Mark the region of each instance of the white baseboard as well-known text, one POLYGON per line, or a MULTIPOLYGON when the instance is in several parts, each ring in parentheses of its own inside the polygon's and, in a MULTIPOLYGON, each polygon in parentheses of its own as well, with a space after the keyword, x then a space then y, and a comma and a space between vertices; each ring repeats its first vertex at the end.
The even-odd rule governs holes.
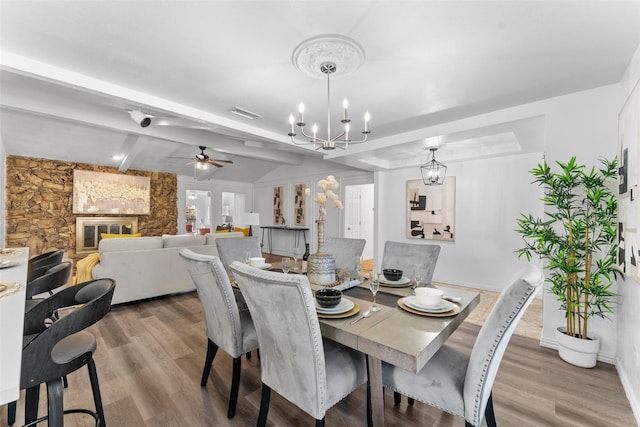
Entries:
POLYGON ((635 396, 633 388, 630 381, 625 372, 621 367, 617 359, 615 365, 618 373, 624 390, 631 407, 638 426, 640 426, 640 399, 636 396, 635 396))
MULTIPOLYGON (((606 363, 616 365, 616 355, 611 353, 603 352, 599 352, 596 360, 606 363)), ((540 344, 542 347, 549 348, 557 350, 558 348, 558 342, 554 339, 543 338, 540 339, 540 344)))

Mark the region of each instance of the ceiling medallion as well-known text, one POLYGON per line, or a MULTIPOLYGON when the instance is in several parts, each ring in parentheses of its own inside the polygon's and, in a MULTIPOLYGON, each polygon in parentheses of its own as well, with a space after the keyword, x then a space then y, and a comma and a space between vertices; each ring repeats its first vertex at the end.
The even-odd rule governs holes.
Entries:
POLYGON ((304 105, 301 101, 299 108, 299 113, 297 122, 292 114, 289 118, 289 135, 293 143, 297 145, 313 145, 314 149, 332 150, 336 148, 346 149, 349 143, 353 144, 365 142, 370 132, 369 127, 369 113, 365 113, 363 136, 362 140, 350 140, 350 121, 348 110, 348 101, 344 99, 341 123, 343 124, 343 132, 334 137, 331 136, 330 85, 330 79, 343 77, 355 71, 364 63, 365 57, 364 49, 353 39, 339 35, 321 35, 304 41, 295 48, 292 55, 292 61, 295 67, 306 75, 315 78, 327 78, 327 127, 326 138, 318 137, 318 125, 313 123, 311 136, 304 132, 304 105), (299 128, 302 135, 307 138, 307 141, 296 141, 295 125, 299 128))

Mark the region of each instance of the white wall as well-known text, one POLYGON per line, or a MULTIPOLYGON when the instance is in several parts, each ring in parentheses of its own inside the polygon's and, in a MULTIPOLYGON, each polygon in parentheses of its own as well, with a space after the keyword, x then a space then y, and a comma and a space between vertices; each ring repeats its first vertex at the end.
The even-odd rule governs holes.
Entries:
MULTIPOLYGON (((527 170, 541 160, 540 154, 536 154, 449 164, 448 174, 456 176, 457 183, 456 196, 456 242, 442 243, 441 255, 434 276, 434 280, 457 284, 466 284, 488 289, 501 290, 519 270, 518 260, 512 252, 519 246, 514 231, 515 221, 521 211, 541 215, 543 207, 538 190, 531 184, 532 178, 527 175, 527 170)), ((479 126, 527 118, 544 117, 544 140, 545 154, 548 162, 565 161, 575 154, 581 163, 596 164, 598 157, 612 158, 617 152, 617 117, 619 110, 619 85, 616 84, 489 113, 460 122, 459 126, 479 126)), ((418 168, 410 170, 376 172, 376 260, 381 258, 385 240, 414 241, 405 237, 406 208, 398 210, 398 206, 405 206, 406 180, 419 178, 418 168)), ((556 347, 555 328, 565 320, 553 296, 545 291, 542 345, 556 347)), ((592 330, 603 338, 600 359, 613 363, 616 349, 616 315, 609 320, 594 319, 592 330)))
MULTIPOLYGON (((640 367, 638 363, 639 355, 634 353, 640 352, 640 284, 627 277, 624 282, 620 281, 618 285, 617 330, 617 338, 616 365, 639 426, 640 424, 640 367)), ((621 110, 625 101, 635 86, 640 83, 640 45, 624 76, 621 85, 619 108, 621 110)))
POLYGON ((447 283, 501 291, 527 262, 519 260, 513 252, 522 246, 521 238, 513 231, 517 226, 516 219, 521 212, 542 216, 542 206, 539 200, 542 196, 542 190, 530 184, 532 180, 527 171, 536 165, 541 159, 541 153, 535 153, 466 162, 448 164, 447 176, 456 176, 455 242, 420 239, 410 239, 406 237, 407 219, 407 205, 406 180, 421 179, 419 168, 396 170, 377 173, 377 236, 376 268, 381 259, 385 241, 395 241, 418 244, 438 244, 441 249, 433 280, 447 283))
MULTIPOLYGON (((304 184, 311 189, 311 195, 306 201, 306 217, 307 237, 311 253, 316 252, 317 248, 315 221, 318 217, 318 206, 313 201, 315 194, 318 190, 317 181, 324 178, 328 175, 334 175, 340 184, 339 191, 340 200, 344 201, 344 184, 362 184, 374 182, 371 172, 354 170, 341 165, 307 159, 303 164, 295 166, 281 166, 254 183, 254 196, 253 200, 254 212, 260 213, 260 226, 267 226, 274 225, 273 218, 273 188, 277 186, 284 186, 284 203, 283 208, 287 226, 293 226, 294 194, 296 184, 304 184)), ((272 253, 280 255, 291 255, 294 244, 294 232, 273 230, 272 235, 272 253)), ((336 209, 332 204, 328 203, 325 230, 325 236, 341 236, 343 217, 343 212, 336 209)), ((263 251, 267 252, 267 234, 265 231, 264 246, 263 251)), ((262 237, 262 230, 253 232, 255 236, 262 237)), ((300 248, 304 247, 301 237, 300 248)))

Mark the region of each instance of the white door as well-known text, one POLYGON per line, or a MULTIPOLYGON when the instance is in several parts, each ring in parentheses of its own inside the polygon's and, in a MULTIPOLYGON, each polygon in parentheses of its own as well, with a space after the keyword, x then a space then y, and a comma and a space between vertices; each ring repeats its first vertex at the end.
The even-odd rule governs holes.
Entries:
POLYGON ((368 259, 373 257, 373 210, 374 184, 366 184, 364 185, 345 185, 345 212, 344 231, 343 236, 349 238, 359 238, 367 240, 363 253, 363 258, 368 259))
POLYGON ((361 238, 361 205, 362 189, 358 186, 345 186, 345 226, 344 237, 349 238, 361 238))

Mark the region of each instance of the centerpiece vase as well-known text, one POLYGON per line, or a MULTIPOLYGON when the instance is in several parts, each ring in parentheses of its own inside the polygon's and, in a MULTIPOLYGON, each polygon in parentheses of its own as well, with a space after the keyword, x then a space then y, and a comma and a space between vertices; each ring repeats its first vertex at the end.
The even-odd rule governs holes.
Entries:
POLYGON ((326 286, 334 283, 336 279, 335 272, 335 260, 333 255, 324 252, 324 231, 325 219, 320 219, 316 220, 317 228, 317 239, 318 245, 316 253, 310 254, 307 263, 307 275, 310 283, 312 284, 326 286))

